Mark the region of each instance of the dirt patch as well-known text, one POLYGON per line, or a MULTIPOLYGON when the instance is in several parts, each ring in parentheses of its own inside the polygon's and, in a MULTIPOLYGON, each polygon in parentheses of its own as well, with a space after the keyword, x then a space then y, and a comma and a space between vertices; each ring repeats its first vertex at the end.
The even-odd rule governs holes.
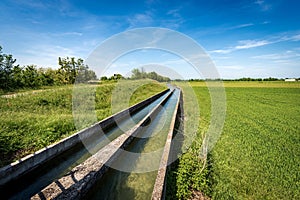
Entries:
POLYGON ((33 147, 26 149, 22 149, 12 152, 7 152, 9 153, 4 152, 0 152, 0 168, 5 166, 11 163, 24 157, 25 156, 35 152, 36 149, 33 147))
POLYGON ((31 148, 17 150, 17 151, 13 153, 11 161, 12 160, 18 160, 26 156, 27 155, 28 155, 35 152, 36 150, 36 148, 34 147, 29 147, 31 148))
POLYGON ((198 191, 193 191, 192 194, 192 198, 191 196, 190 200, 210 200, 212 199, 208 197, 203 194, 202 192, 198 191))

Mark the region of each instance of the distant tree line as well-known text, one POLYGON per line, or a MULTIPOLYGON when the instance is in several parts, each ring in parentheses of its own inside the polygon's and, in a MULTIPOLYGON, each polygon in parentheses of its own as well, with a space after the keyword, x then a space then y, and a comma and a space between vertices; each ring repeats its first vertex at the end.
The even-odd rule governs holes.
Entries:
POLYGON ((110 77, 104 76, 103 76, 99 79, 102 81, 107 81, 116 80, 125 79, 125 77, 124 77, 120 74, 114 74, 114 75, 110 77))
MULTIPOLYGON (((271 77, 267 78, 254 78, 246 77, 248 78, 243 77, 245 78, 233 79, 189 79, 189 81, 283 81, 288 78, 282 79, 284 78, 275 78, 271 77)), ((297 79, 296 77, 296 80, 300 80, 299 78, 297 79)), ((179 81, 183 81, 181 80, 176 80, 179 81)))
POLYGON ((58 59, 58 63, 60 67, 58 69, 46 68, 39 68, 35 65, 29 65, 21 67, 16 64, 16 59, 14 59, 12 55, 2 53, 2 48, 0 45, 0 90, 7 91, 24 88, 37 88, 41 86, 48 86, 57 85, 72 84, 76 82, 82 83, 97 78, 95 72, 89 69, 87 65, 85 65, 83 59, 80 58, 76 59, 73 57, 61 58, 60 56, 58 59))
POLYGON ((134 69, 131 71, 132 73, 131 79, 144 79, 146 78, 155 80, 161 82, 167 82, 172 80, 168 77, 165 77, 160 75, 155 72, 150 72, 148 73, 143 70, 144 69, 140 70, 138 69, 134 69))
POLYGON ((243 78, 237 79, 234 80, 237 81, 280 81, 285 79, 280 79, 271 77, 267 78, 254 78, 246 77, 248 78, 244 77, 243 78))
POLYGON ((131 77, 126 78, 124 77, 120 74, 115 74, 112 76, 111 77, 103 76, 99 79, 102 81, 110 81, 124 79, 134 80, 141 79, 152 79, 161 82, 167 82, 171 80, 170 78, 166 77, 160 75, 155 72, 148 72, 150 73, 145 72, 142 68, 141 70, 135 68, 131 71, 132 73, 131 77))

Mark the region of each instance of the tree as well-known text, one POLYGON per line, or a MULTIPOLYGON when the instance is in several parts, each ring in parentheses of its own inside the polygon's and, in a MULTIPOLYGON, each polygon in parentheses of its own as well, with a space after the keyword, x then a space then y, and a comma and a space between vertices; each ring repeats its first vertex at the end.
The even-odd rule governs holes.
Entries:
POLYGON ((58 71, 58 77, 59 77, 62 84, 70 84, 74 83, 75 79, 75 77, 71 77, 75 74, 73 73, 72 72, 72 65, 71 65, 73 58, 71 61, 69 57, 65 58, 58 57, 58 64, 60 65, 60 69, 58 71))
POLYGON ((12 72, 12 77, 14 84, 13 84, 15 88, 20 88, 24 87, 23 78, 24 80, 23 69, 24 68, 19 67, 19 65, 15 66, 14 65, 12 72))
POLYGON ((141 79, 142 78, 142 74, 139 69, 134 69, 132 70, 132 74, 131 78, 134 79, 141 79))
POLYGON ((75 83, 75 80, 80 83, 82 82, 86 82, 93 79, 97 79, 95 72, 89 69, 87 65, 85 65, 83 59, 80 58, 76 59, 73 57, 61 58, 59 56, 58 61, 60 68, 56 70, 49 68, 48 69, 42 68, 38 68, 34 65, 30 65, 23 67, 18 66, 20 65, 15 65, 16 59, 14 59, 12 55, 2 54, 2 48, 0 45, 0 89, 7 91, 25 87, 30 88, 37 88, 43 85, 52 85, 71 84, 75 83))
POLYGON ((141 78, 143 79, 148 78, 147 75, 148 75, 147 72, 146 73, 143 67, 141 69, 141 78))
POLYGON ((82 83, 87 82, 90 80, 96 80, 97 78, 97 77, 94 71, 93 70, 89 70, 88 66, 86 66, 79 69, 78 74, 76 78, 76 82, 78 83, 82 83))
POLYGON ((8 90, 14 87, 14 83, 12 75, 14 66, 15 66, 16 59, 13 59, 13 56, 9 54, 10 55, 4 54, 2 52, 2 48, 0 45, 0 88, 6 90, 8 90))
POLYGON ((59 65, 61 66, 59 70, 58 71, 58 75, 60 78, 62 83, 65 84, 74 84, 76 79, 76 82, 81 83, 86 82, 93 79, 97 79, 97 77, 94 71, 90 70, 89 69, 87 65, 85 65, 83 59, 79 58, 76 61, 74 57, 68 58, 70 57, 64 58, 59 57, 59 65))
POLYGON ((38 71, 39 77, 42 85, 47 85, 51 86, 57 84, 55 85, 59 85, 60 84, 58 80, 57 81, 56 70, 54 70, 50 68, 39 68, 38 71))
POLYGON ((37 68, 35 65, 29 65, 25 67, 23 71, 23 77, 26 77, 23 79, 23 83, 25 87, 34 88, 36 88, 42 85, 40 79, 40 77, 38 73, 37 68))
POLYGON ((100 80, 102 81, 105 81, 109 79, 105 76, 104 76, 103 77, 102 76, 100 80))
POLYGON ((114 80, 124 79, 124 77, 120 74, 115 74, 109 79, 114 80))
POLYGON ((159 75, 155 72, 151 72, 148 74, 148 78, 155 80, 157 80, 158 76, 159 75))
POLYGON ((143 68, 142 67, 142 71, 141 71, 138 69, 134 69, 132 70, 132 74, 131 78, 134 79, 138 79, 147 78, 159 81, 160 82, 166 82, 171 80, 170 78, 166 77, 160 75, 155 72, 151 72, 149 73, 145 72, 143 68))

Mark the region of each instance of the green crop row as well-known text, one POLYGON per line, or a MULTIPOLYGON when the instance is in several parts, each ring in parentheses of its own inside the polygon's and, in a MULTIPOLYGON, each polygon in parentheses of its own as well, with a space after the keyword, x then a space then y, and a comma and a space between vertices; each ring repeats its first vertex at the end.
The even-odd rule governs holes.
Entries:
POLYGON ((177 168, 171 172, 174 176, 172 185, 178 191, 171 198, 185 199, 190 198, 197 190, 213 199, 300 199, 300 170, 299 166, 300 160, 300 88, 297 83, 288 85, 283 82, 276 87, 273 82, 264 87, 260 84, 251 82, 252 86, 248 87, 244 83, 225 83, 226 89, 227 107, 225 124, 221 136, 213 150, 209 153, 206 161, 201 160, 199 154, 203 135, 207 130, 210 123, 210 97, 209 92, 204 83, 191 83, 195 93, 199 102, 200 112, 200 123, 197 136, 187 152, 180 157, 177 168))

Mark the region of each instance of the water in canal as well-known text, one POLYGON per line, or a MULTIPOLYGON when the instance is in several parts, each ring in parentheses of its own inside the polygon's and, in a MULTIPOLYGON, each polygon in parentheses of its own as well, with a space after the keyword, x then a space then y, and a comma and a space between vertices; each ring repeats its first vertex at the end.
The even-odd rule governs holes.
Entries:
POLYGON ((175 90, 174 94, 171 97, 160 109, 156 117, 146 126, 143 129, 128 147, 127 146, 120 156, 113 164, 109 170, 100 178, 84 198, 85 199, 151 199, 154 184, 156 179, 157 173, 166 139, 179 94, 179 90, 175 90))
POLYGON ((6 185, 5 188, 0 188, 0 193, 4 193, 6 198, 13 199, 28 199, 35 194, 54 181, 58 179, 68 172, 76 166, 83 162, 93 154, 97 152, 111 141, 119 136, 131 128, 133 123, 137 123, 141 120, 164 98, 170 93, 168 92, 156 100, 139 111, 131 115, 131 119, 124 119, 124 121, 118 123, 118 126, 115 126, 105 131, 105 137, 100 137, 95 140, 88 143, 80 144, 49 161, 41 167, 34 170, 34 172, 28 174, 23 177, 16 182, 12 182, 6 185), (14 188, 14 190, 7 190, 10 188, 14 188), (1 192, 1 190, 5 191, 6 192, 1 192))

